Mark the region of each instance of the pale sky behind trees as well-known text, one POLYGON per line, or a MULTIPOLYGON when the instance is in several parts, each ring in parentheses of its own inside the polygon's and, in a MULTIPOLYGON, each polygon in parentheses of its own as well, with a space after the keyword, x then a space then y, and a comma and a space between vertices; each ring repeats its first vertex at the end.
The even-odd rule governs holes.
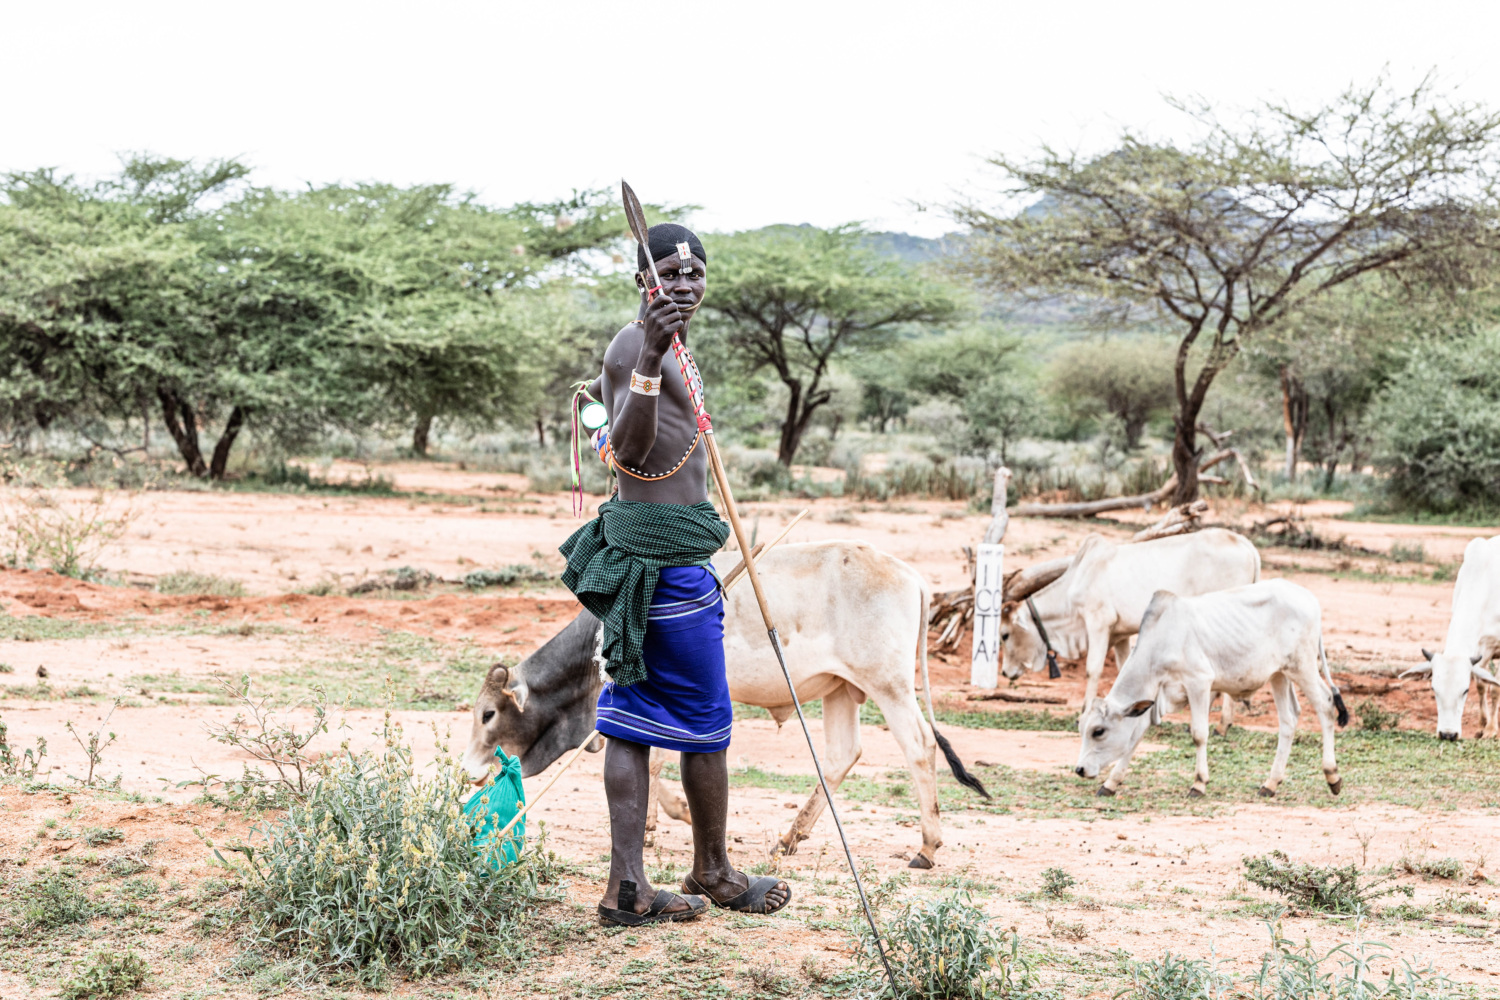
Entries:
POLYGON ((646 200, 702 205, 694 224, 707 229, 740 229, 780 222, 831 225, 851 220, 931 236, 954 228, 940 205, 994 181, 980 166, 987 152, 1025 153, 1042 142, 1089 151, 1105 148, 1124 126, 1158 139, 1183 134, 1186 121, 1163 103, 1162 94, 1206 97, 1224 112, 1275 96, 1311 107, 1383 71, 1408 86, 1432 70, 1462 98, 1500 105, 1500 4, 1492 2, 1260 2, 890 3, 612 3, 594 2, 278 2, 216 4, 150 2, 7 5, 0 22, 5 58, 0 61, 0 171, 52 166, 87 178, 114 172, 120 151, 144 151, 178 157, 240 156, 256 168, 256 181, 286 187, 337 181, 451 182, 496 204, 556 198, 574 187, 613 185, 624 174, 646 200))

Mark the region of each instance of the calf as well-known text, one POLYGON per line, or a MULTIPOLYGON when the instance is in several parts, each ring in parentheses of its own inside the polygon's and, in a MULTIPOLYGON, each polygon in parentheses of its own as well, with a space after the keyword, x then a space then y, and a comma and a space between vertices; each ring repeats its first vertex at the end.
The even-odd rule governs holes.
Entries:
MULTIPOLYGON (((1195 533, 1131 544, 1116 544, 1098 535, 1088 536, 1066 573, 1025 601, 1008 604, 1002 609, 1003 672, 1007 678, 1017 678, 1025 668, 1036 672, 1046 666, 1049 650, 1070 658, 1086 657, 1085 708, 1095 700, 1107 653, 1114 648, 1117 666, 1123 664, 1129 652, 1129 639, 1139 631, 1149 596, 1161 589, 1186 597, 1248 584, 1259 580, 1260 560, 1254 545, 1241 535, 1222 529, 1208 529, 1195 533)), ((1232 709, 1225 703, 1226 729, 1232 709)))
POLYGON ((1429 675, 1437 707, 1437 732, 1440 739, 1457 741, 1461 737, 1463 711, 1472 680, 1480 682, 1482 727, 1481 737, 1500 737, 1500 693, 1494 690, 1500 683, 1488 667, 1500 651, 1500 535, 1486 540, 1476 538, 1469 543, 1455 584, 1449 628, 1443 652, 1422 651, 1428 663, 1404 672, 1403 676, 1429 675))
MULTIPOLYGON (((941 841, 935 775, 935 751, 941 748, 956 779, 985 794, 935 727, 927 672, 926 627, 929 599, 925 583, 912 567, 861 542, 830 541, 779 546, 757 560, 766 597, 782 638, 787 663, 802 702, 823 700, 824 767, 830 789, 836 789, 861 756, 859 710, 867 697, 875 700, 911 771, 920 810, 922 844, 910 867, 931 868, 941 841), (920 669, 928 713, 924 718, 915 690, 915 667, 920 669)), ((493 667, 475 700, 472 735, 464 763, 474 777, 484 776, 497 745, 521 758, 524 776, 538 773, 590 733, 602 680, 593 655, 597 620, 585 612, 515 669, 493 667)), ((780 726, 795 711, 750 588, 741 586, 726 597, 724 642, 730 694, 733 701, 767 708, 780 726)), ((815 790, 778 843, 777 850, 793 854, 826 805, 820 788, 815 790)))
POLYGON ((1161 697, 1174 708, 1186 702, 1191 712, 1191 732, 1197 751, 1196 776, 1189 795, 1203 796, 1208 778, 1207 747, 1209 712, 1216 692, 1244 699, 1269 682, 1278 712, 1279 736, 1276 757, 1260 795, 1273 796, 1283 779, 1300 712, 1294 684, 1312 704, 1322 729, 1322 766, 1331 793, 1337 795, 1342 787, 1334 756, 1334 723, 1345 726, 1349 715, 1331 677, 1322 644, 1320 605, 1308 590, 1283 580, 1273 580, 1195 597, 1179 597, 1164 591, 1155 593, 1143 617, 1139 640, 1108 695, 1082 712, 1079 723, 1081 745, 1076 774, 1093 779, 1107 764, 1115 767, 1097 794, 1113 795, 1146 728, 1146 715, 1161 697))

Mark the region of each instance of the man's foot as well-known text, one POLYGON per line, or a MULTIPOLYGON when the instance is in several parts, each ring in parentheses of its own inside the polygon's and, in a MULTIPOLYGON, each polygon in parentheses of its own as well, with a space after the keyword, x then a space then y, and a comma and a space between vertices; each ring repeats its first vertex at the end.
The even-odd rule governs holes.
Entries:
POLYGON ((612 901, 609 892, 597 908, 601 921, 605 923, 634 926, 652 923, 693 919, 708 908, 708 902, 696 895, 681 896, 666 889, 649 889, 646 893, 638 893, 636 884, 629 880, 622 880, 612 901))
POLYGON ((790 889, 786 882, 770 876, 751 878, 739 871, 731 871, 727 877, 714 881, 705 876, 688 875, 683 882, 683 891, 705 897, 716 906, 741 912, 767 914, 778 911, 791 900, 790 889))

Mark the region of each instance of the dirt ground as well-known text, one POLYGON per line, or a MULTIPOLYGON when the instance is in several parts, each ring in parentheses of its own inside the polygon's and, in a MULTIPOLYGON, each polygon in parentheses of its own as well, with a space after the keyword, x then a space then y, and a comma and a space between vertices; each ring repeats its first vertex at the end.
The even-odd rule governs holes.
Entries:
MULTIPOLYGON (((99 771, 120 781, 116 792, 25 792, 16 784, 0 785, 0 873, 11 880, 42 864, 73 863, 93 852, 72 830, 118 826, 126 847, 157 839, 156 873, 185 892, 215 875, 196 829, 218 837, 245 835, 244 816, 198 802, 203 776, 236 774, 248 758, 208 736, 238 713, 217 679, 249 676, 256 691, 290 703, 320 682, 349 707, 313 751, 372 743, 387 676, 400 709, 395 714, 425 760, 432 756, 432 727, 461 747, 470 729, 469 703, 488 662, 523 657, 570 619, 578 607, 562 588, 535 584, 470 592, 455 585, 469 570, 521 563, 557 571, 556 546, 577 526, 566 495, 529 495, 523 478, 427 463, 379 467, 403 494, 393 497, 217 492, 145 493, 130 531, 102 557, 111 583, 84 583, 47 572, 1 571, 0 714, 17 749, 45 737, 53 786, 83 775, 88 763, 67 727, 115 733, 99 771), (173 596, 153 591, 155 579, 182 570, 239 580, 249 597, 173 596), (330 596, 402 565, 431 571, 440 581, 423 591, 330 596)), ((1481 786, 1461 809, 1391 801, 1374 789, 1343 802, 1260 801, 1249 784, 1201 811, 1164 798, 1111 813, 1019 803, 999 813, 965 797, 945 774, 943 841, 935 871, 914 873, 902 894, 967 886, 986 910, 1051 956, 1042 976, 1062 983, 1067 995, 1113 995, 1103 978, 1122 950, 1137 958, 1214 956, 1245 972, 1260 961, 1273 897, 1245 882, 1242 857, 1280 849, 1298 861, 1377 868, 1403 859, 1453 857, 1464 863, 1463 879, 1403 877, 1422 916, 1363 925, 1294 911, 1281 920, 1286 937, 1327 949, 1360 936, 1390 945, 1392 955, 1500 995, 1500 886, 1484 876, 1500 796, 1481 786), (1042 870, 1057 866, 1078 879, 1069 897, 1038 898, 1042 870)), ((1263 548, 1264 576, 1285 576, 1312 590, 1323 604, 1326 644, 1346 695, 1401 713, 1400 728, 1431 735, 1435 715, 1426 683, 1394 677, 1445 634, 1455 567, 1468 540, 1494 530, 1343 521, 1347 505, 1320 502, 1299 508, 1219 506, 1211 518, 1243 527, 1294 513, 1337 549, 1263 548)), ((850 906, 842 858, 826 817, 796 854, 781 861, 797 899, 785 914, 740 925, 721 916, 629 938, 630 955, 670 955, 674 935, 733 944, 733 975, 767 962, 791 971, 805 954, 839 964, 849 956, 848 936, 829 925, 850 906)), ((827 499, 746 504, 746 519, 763 539, 811 506, 790 540, 860 539, 912 564, 938 591, 964 583, 963 546, 975 543, 988 520, 954 503, 916 501, 878 505, 827 499)), ((790 789, 812 772, 800 731, 762 717, 737 720, 729 759, 737 777, 730 824, 734 858, 759 865, 805 796, 790 789)), ((532 814, 546 823, 552 848, 578 865, 567 898, 586 922, 601 888, 607 839, 600 755, 585 755, 532 814)), ((1076 733, 943 725, 959 754, 986 775, 1033 774, 1073 793, 1076 733)), ((140 943, 153 962, 153 991, 173 996, 252 996, 254 985, 216 972, 234 953, 227 936, 202 942, 185 958, 190 912, 140 943)), ((840 798, 855 852, 884 879, 906 873, 905 860, 921 845, 912 810, 895 794, 840 798)), ((566 949, 482 987, 486 995, 631 995, 566 949)), ((1006 540, 1008 568, 1069 554, 1091 530, 1124 537, 1151 516, 1140 512, 1112 524, 1012 519, 1006 540)), ((79 956, 84 941, 41 958, 0 960, 0 998, 55 995, 57 975, 79 956)), ((851 788, 900 782, 904 759, 887 731, 867 724, 851 788)), ((934 695, 949 710, 1000 712, 1017 706, 970 699, 965 656, 933 659, 934 695)), ((692 862, 689 827, 664 817, 649 853, 655 869, 683 871, 692 862)), ((1076 711, 1083 675, 1071 664, 1060 682, 1030 677, 1016 690, 1038 692, 1036 708, 1076 711)), ((1272 729, 1264 692, 1247 727, 1272 729)), ((1186 756, 1180 743, 1151 745, 1152 754, 1186 756)), ((1477 698, 1470 698, 1465 737, 1477 732, 1477 698)), ((431 984, 403 983, 395 992, 424 996, 431 984)), ((551 771, 527 780, 529 798, 551 778, 551 771)), ((117 933, 97 925, 89 941, 117 933)))

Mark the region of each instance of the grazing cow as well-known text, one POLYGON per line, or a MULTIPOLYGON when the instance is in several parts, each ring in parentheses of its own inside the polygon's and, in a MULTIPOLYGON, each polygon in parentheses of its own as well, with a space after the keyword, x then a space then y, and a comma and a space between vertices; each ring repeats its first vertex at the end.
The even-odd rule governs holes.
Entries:
POLYGON ((1457 741, 1461 737, 1463 712, 1472 679, 1480 682, 1482 727, 1480 737, 1500 737, 1500 691, 1494 690, 1500 682, 1488 667, 1500 651, 1500 535, 1486 540, 1476 538, 1469 543, 1455 584, 1449 630, 1442 654, 1422 649, 1427 663, 1405 672, 1402 676, 1429 675, 1437 707, 1437 731, 1440 739, 1457 741))
POLYGON ((1115 767, 1097 794, 1113 795, 1146 728, 1145 714, 1162 698, 1175 708, 1186 702, 1191 712, 1191 731, 1197 751, 1196 775, 1189 795, 1204 795, 1208 778, 1207 743, 1209 712, 1216 692, 1244 699, 1269 682, 1278 712, 1279 738, 1274 764, 1259 794, 1273 796, 1283 779, 1300 712, 1294 683, 1313 705, 1322 729, 1323 770, 1332 795, 1342 789, 1334 755, 1335 713, 1339 727, 1348 723, 1348 713, 1331 677, 1321 641, 1321 608, 1315 596, 1300 586, 1278 579, 1194 597, 1179 597, 1164 591, 1154 594, 1145 613, 1139 639, 1109 693, 1082 713, 1079 724, 1081 745, 1076 774, 1091 779, 1112 762, 1115 767))
MULTIPOLYGON (((1255 545, 1241 535, 1222 529, 1207 530, 1138 543, 1116 544, 1095 533, 1086 538, 1069 568, 1061 577, 1024 601, 1009 603, 1002 609, 1003 672, 1007 678, 1018 678, 1024 669, 1041 671, 1052 651, 1069 658, 1086 657, 1085 708, 1095 700, 1107 653, 1114 648, 1118 669, 1129 654, 1129 638, 1140 631, 1142 618, 1152 594, 1161 589, 1186 597, 1254 583, 1259 579, 1260 561, 1255 545)), ((1227 699, 1224 708, 1225 729, 1233 715, 1227 699)))
MULTIPOLYGON (((934 726, 927 672, 926 631, 929 598, 925 583, 912 567, 861 542, 830 541, 780 546, 757 559, 767 600, 778 627, 799 697, 805 702, 822 699, 825 746, 823 765, 830 788, 837 788, 861 755, 858 709, 868 696, 876 702, 911 771, 919 803, 923 844, 909 866, 930 869, 941 841, 935 774, 935 748, 941 748, 957 780, 985 794, 934 726), (929 715, 923 716, 914 687, 914 666, 919 666, 929 715)), ((483 777, 497 745, 520 757, 524 775, 535 775, 584 738, 592 727, 602 678, 593 656, 597 620, 585 612, 512 671, 500 664, 491 669, 473 706, 473 730, 464 762, 472 777, 483 777)), ((779 726, 795 711, 749 586, 730 591, 726 603, 724 643, 731 699, 768 709, 779 726)), ((793 854, 826 805, 820 788, 815 790, 777 846, 793 854)))

